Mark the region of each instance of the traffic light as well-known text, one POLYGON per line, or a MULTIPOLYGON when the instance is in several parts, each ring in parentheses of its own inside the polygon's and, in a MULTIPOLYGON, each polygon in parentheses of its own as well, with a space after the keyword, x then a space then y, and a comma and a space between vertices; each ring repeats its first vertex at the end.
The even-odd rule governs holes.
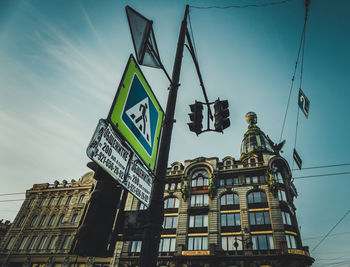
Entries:
POLYGON ((71 253, 83 256, 106 257, 112 257, 115 245, 112 241, 113 240, 112 235, 117 210, 120 200, 122 189, 102 168, 97 167, 94 177, 97 181, 88 201, 78 231, 71 248, 71 253))
POLYGON ((218 131, 222 132, 225 129, 230 126, 230 122, 229 117, 230 114, 228 109, 229 105, 227 100, 219 101, 221 100, 216 100, 214 104, 214 108, 215 112, 214 114, 215 120, 214 127, 215 125, 215 130, 218 131))
POLYGON ((202 122, 203 118, 203 114, 202 113, 203 107, 202 103, 196 101, 195 104, 190 105, 191 113, 189 113, 189 115, 191 122, 189 123, 188 124, 190 131, 195 132, 197 135, 200 134, 203 127, 202 122))

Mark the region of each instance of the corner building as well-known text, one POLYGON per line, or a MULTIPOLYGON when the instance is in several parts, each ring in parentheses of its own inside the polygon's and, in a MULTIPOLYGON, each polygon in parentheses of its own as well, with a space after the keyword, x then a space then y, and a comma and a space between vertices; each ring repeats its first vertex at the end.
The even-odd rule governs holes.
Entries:
POLYGON ((46 183, 34 184, 32 188, 26 191, 26 197, 14 221, 8 230, 3 240, 0 244, 0 266, 9 267, 84 267, 92 266, 97 267, 105 267, 110 266, 111 258, 82 257, 70 254, 70 248, 83 216, 87 201, 95 183, 93 176, 93 172, 88 172, 82 178, 77 181, 73 180, 70 183, 65 180, 61 183, 56 181, 52 184, 46 183))
MULTIPOLYGON (((257 118, 255 113, 249 112, 246 116, 249 127, 243 138, 240 160, 230 157, 226 157, 221 161, 217 158, 199 158, 192 160, 186 160, 183 164, 179 162, 173 162, 167 172, 167 183, 165 188, 164 201, 165 214, 159 251, 158 266, 193 266, 270 267, 288 267, 311 266, 314 260, 309 254, 308 247, 303 246, 296 217, 296 208, 292 202, 297 196, 297 191, 292 181, 292 174, 288 163, 279 153, 282 145, 275 145, 256 124, 257 118)), ((119 261, 119 266, 138 266, 142 239, 137 240, 124 241, 120 244, 119 261)), ((126 210, 141 210, 145 207, 130 195, 126 205, 126 210)))

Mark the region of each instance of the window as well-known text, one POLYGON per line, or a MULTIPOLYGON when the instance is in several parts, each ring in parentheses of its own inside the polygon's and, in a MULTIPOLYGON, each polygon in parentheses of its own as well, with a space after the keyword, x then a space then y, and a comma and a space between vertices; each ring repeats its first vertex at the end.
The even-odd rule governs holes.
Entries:
POLYGON ((188 240, 188 250, 207 250, 208 248, 208 240, 207 236, 198 236, 194 237, 189 237, 188 240))
POLYGON ((175 247, 176 239, 175 237, 173 238, 163 238, 160 240, 159 251, 160 252, 173 252, 175 251, 175 247))
POLYGON ((282 172, 277 171, 279 172, 276 172, 274 176, 275 176, 275 180, 280 183, 283 183, 283 177, 281 173, 282 172))
POLYGON ((76 223, 78 220, 78 214, 76 213, 74 214, 73 215, 71 219, 71 223, 76 223))
POLYGON ((267 198, 265 192, 259 191, 257 192, 250 192, 248 195, 248 203, 262 203, 267 202, 267 198))
POLYGON ((50 250, 54 249, 55 244, 57 236, 52 236, 50 239, 49 243, 48 244, 47 249, 50 250))
POLYGON ((62 204, 63 198, 63 196, 60 196, 57 203, 58 206, 62 204))
POLYGON ((278 190, 278 197, 280 201, 287 201, 286 196, 285 190, 280 188, 278 190))
POLYGON ((220 179, 220 186, 228 186, 237 185, 238 183, 238 177, 235 177, 231 178, 224 178, 220 179))
POLYGON ((63 213, 62 216, 61 214, 57 223, 57 225, 61 225, 63 222, 64 216, 65 216, 63 213))
POLYGON ((34 199, 32 199, 34 198, 30 199, 27 205, 27 207, 31 207, 33 205, 34 199))
POLYGON ((43 215, 40 220, 38 226, 43 226, 45 222, 47 216, 45 215, 43 215))
POLYGON ((35 243, 37 239, 37 236, 33 236, 30 241, 28 248, 28 250, 33 250, 34 248, 35 243))
POLYGON ((167 209, 174 208, 178 208, 179 206, 179 200, 176 198, 167 198, 164 202, 164 208, 167 209))
POLYGON ((15 238, 13 235, 9 240, 6 246, 6 250, 12 249, 15 239, 15 238))
POLYGON ((79 203, 83 203, 84 199, 85 199, 85 195, 80 195, 78 202, 79 203))
POLYGON ((221 214, 221 225, 222 227, 231 226, 240 226, 240 213, 224 213, 226 214, 221 214))
POLYGON ((165 190, 169 190, 169 184, 167 184, 169 183, 165 184, 165 190))
POLYGON ((283 224, 292 225, 291 221, 291 217, 289 212, 282 211, 282 214, 283 224))
POLYGON ((176 188, 176 183, 171 183, 170 186, 170 190, 175 190, 176 188))
POLYGON ((31 220, 30 223, 30 227, 33 227, 35 224, 38 216, 36 215, 34 215, 31 220))
POLYGON ((177 189, 180 190, 182 189, 182 186, 180 181, 178 184, 177 182, 177 189))
POLYGON ((208 227, 208 215, 191 215, 189 219, 189 227, 208 227))
POLYGON ((166 216, 165 218, 164 216, 163 228, 165 229, 169 229, 176 228, 177 226, 178 217, 176 216, 166 216))
POLYGON ((262 211, 252 212, 250 211, 249 213, 250 225, 263 225, 270 224, 270 220, 269 211, 262 211))
POLYGON ((42 236, 40 240, 37 248, 38 250, 42 250, 47 239, 47 236, 42 236))
POLYGON ((141 252, 142 241, 132 241, 131 243, 130 252, 141 252))
POLYGON ((28 240, 28 236, 23 236, 21 240, 19 245, 18 250, 23 250, 28 240))
POLYGON ((49 220, 48 225, 48 226, 52 226, 54 223, 56 215, 52 215, 49 220))
POLYGON ((48 203, 48 206, 51 206, 53 204, 54 198, 55 197, 51 197, 48 203))
POLYGON ((66 201, 66 204, 64 205, 69 205, 72 198, 71 194, 70 197, 69 195, 66 201))
POLYGON ((191 195, 191 207, 197 207, 204 206, 208 206, 208 194, 197 194, 195 195, 191 195))
POLYGON ((230 194, 225 194, 221 196, 220 200, 220 204, 221 206, 230 205, 235 205, 233 204, 238 205, 239 203, 239 198, 237 194, 233 193, 228 193, 230 194))
POLYGON ((236 250, 235 243, 236 241, 237 249, 238 250, 242 250, 242 240, 241 236, 237 237, 233 236, 222 236, 221 239, 222 249, 226 251, 229 251, 236 250))
POLYGON ((287 247, 292 249, 293 247, 295 250, 296 246, 296 240, 294 235, 290 235, 286 234, 287 247))
POLYGON ((269 235, 252 235, 253 250, 263 250, 274 249, 274 244, 272 235, 271 234, 269 235))
POLYGON ((39 203, 40 208, 41 207, 44 206, 45 200, 47 199, 43 198, 42 198, 39 203))
POLYGON ((19 220, 17 224, 17 227, 19 227, 23 226, 24 221, 25 217, 26 216, 22 216, 19 220))
POLYGON ((259 175, 257 176, 246 176, 245 179, 245 183, 248 184, 256 184, 261 183, 259 184, 265 183, 265 176, 263 175, 259 175))
POLYGON ((70 239, 70 235, 65 235, 63 241, 61 248, 62 249, 67 249, 69 244, 70 239))
POLYGON ((256 162, 255 158, 251 158, 253 159, 250 159, 250 166, 252 167, 256 166, 256 162))
POLYGON ((208 180, 209 175, 207 171, 203 170, 201 170, 193 173, 192 177, 192 181, 191 186, 194 187, 207 186, 209 185, 208 180))

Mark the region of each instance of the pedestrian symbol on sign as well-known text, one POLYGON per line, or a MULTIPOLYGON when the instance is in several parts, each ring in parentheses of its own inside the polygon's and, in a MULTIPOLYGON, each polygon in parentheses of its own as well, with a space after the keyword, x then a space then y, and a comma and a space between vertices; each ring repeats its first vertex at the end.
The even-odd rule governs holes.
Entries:
POLYGON ((149 110, 149 104, 148 97, 147 97, 126 111, 126 114, 129 116, 133 123, 147 141, 149 145, 151 145, 150 134, 151 131, 149 110))

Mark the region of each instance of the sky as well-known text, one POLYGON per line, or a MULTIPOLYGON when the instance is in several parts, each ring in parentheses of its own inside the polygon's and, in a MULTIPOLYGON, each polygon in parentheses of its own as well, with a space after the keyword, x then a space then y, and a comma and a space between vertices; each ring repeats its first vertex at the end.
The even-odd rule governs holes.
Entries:
MULTIPOLYGON (((0 218, 13 221, 23 201, 10 201, 24 198, 24 192, 34 184, 74 179, 78 179, 90 170, 85 165, 89 161, 85 151, 99 119, 106 118, 130 54, 134 52, 124 7, 129 5, 151 20, 162 61, 168 73, 172 72, 179 30, 186 4, 193 6, 217 6, 265 3, 270 1, 240 0, 221 1, 207 0, 120 1, 0 0, 0 169, 1 173, 0 202, 0 218), (22 193, 17 195, 3 195, 9 193, 22 193)), ((249 110, 257 113, 259 126, 276 144, 280 137, 304 20, 305 9, 303 0, 290 0, 282 4, 263 7, 208 9, 190 8, 190 21, 199 63, 209 100, 214 101, 218 98, 229 101, 231 126, 222 133, 203 133, 197 137, 187 127, 189 107, 195 100, 204 101, 196 71, 189 52, 185 50, 178 94, 169 164, 202 156, 223 158, 230 155, 239 160, 242 137, 247 128, 244 116, 249 110)), ((308 119, 299 111, 296 148, 303 161, 303 168, 350 163, 347 150, 350 146, 348 119, 350 48, 350 2, 346 0, 312 0, 307 27, 303 69, 302 89, 310 101, 310 113, 308 119)), ((309 246, 316 261, 313 266, 350 266, 350 214, 341 220, 350 208, 350 174, 336 175, 324 175, 350 172, 348 165, 329 168, 294 170, 293 174, 299 195, 295 202, 298 220, 304 245, 309 246), (322 239, 340 220, 340 222, 323 242, 317 246, 322 239), (315 175, 323 176, 300 178, 315 175)), ((298 112, 297 95, 300 84, 300 65, 299 61, 282 138, 286 140, 283 155, 293 169, 292 153, 295 142, 297 116, 298 112)), ((166 106, 169 82, 161 69, 141 68, 164 110, 166 106)))

